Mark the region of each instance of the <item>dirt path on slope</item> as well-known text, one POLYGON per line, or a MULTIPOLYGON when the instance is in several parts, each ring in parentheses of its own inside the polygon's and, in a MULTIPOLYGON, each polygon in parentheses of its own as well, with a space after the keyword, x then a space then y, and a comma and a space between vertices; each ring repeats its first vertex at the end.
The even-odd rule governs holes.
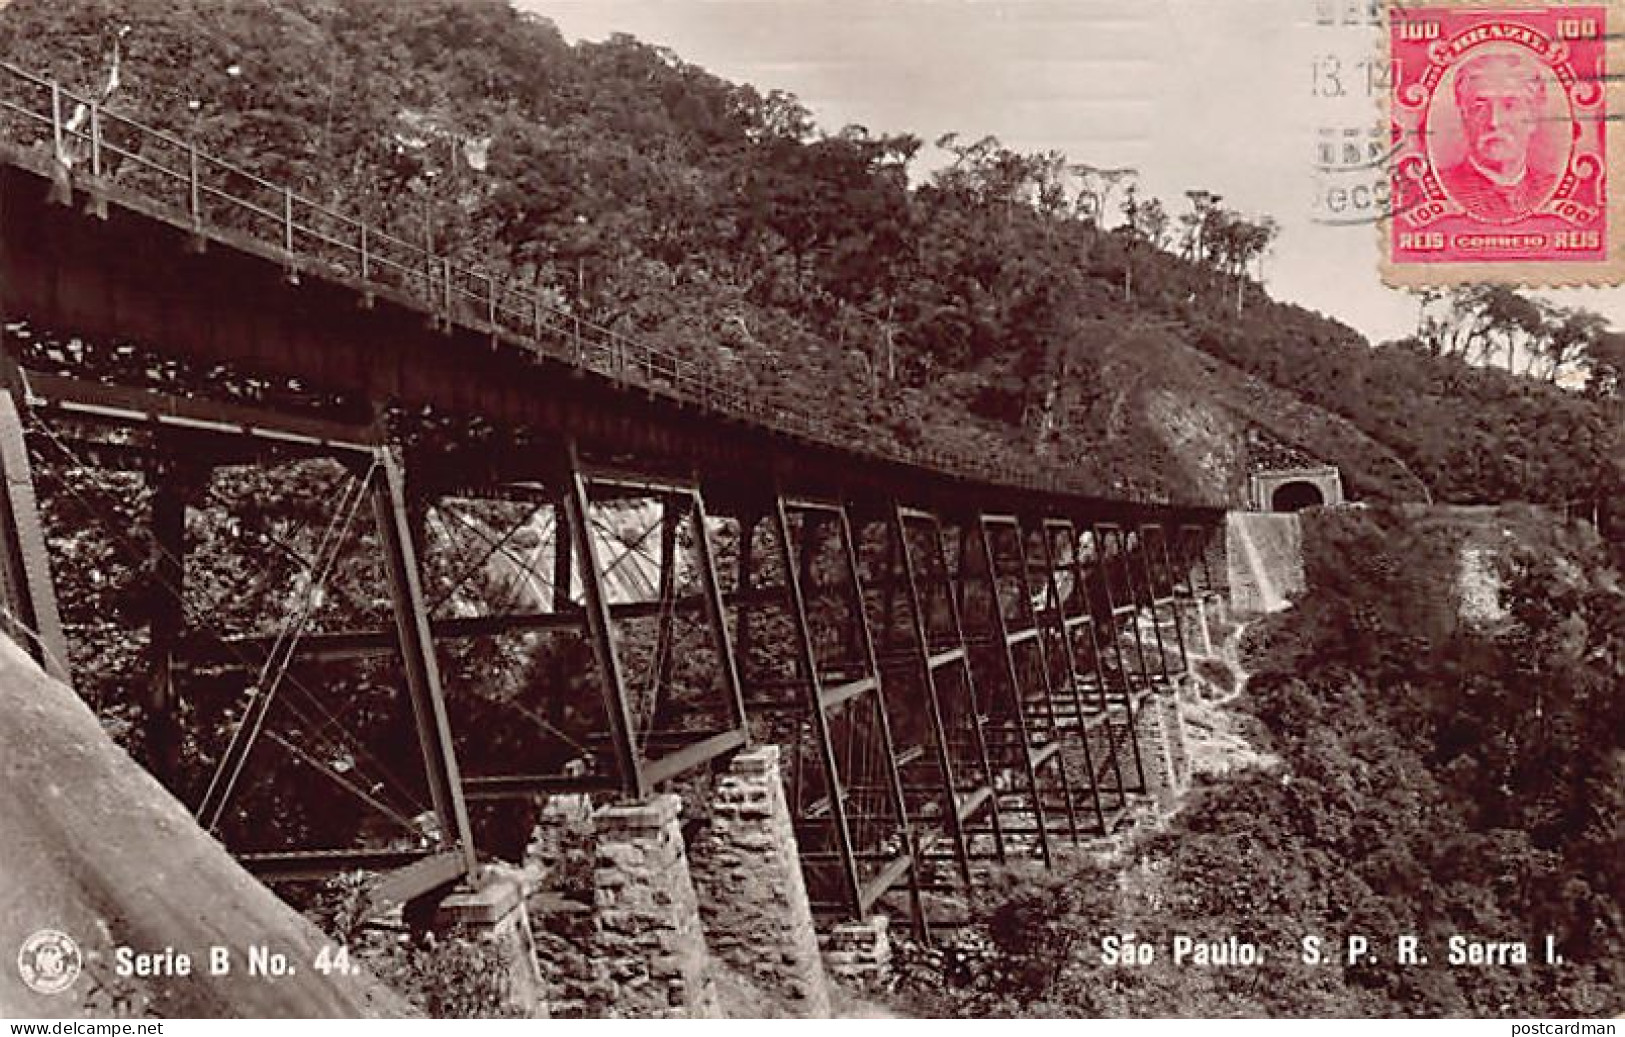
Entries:
POLYGON ((1193 656, 1192 661, 1199 677, 1196 694, 1184 698, 1183 715, 1192 780, 1204 775, 1218 777, 1249 768, 1272 769, 1281 763, 1277 757, 1255 747, 1262 733, 1255 717, 1230 708, 1246 691, 1250 675, 1242 665, 1240 647, 1250 622, 1242 622, 1229 628, 1213 655, 1193 656))

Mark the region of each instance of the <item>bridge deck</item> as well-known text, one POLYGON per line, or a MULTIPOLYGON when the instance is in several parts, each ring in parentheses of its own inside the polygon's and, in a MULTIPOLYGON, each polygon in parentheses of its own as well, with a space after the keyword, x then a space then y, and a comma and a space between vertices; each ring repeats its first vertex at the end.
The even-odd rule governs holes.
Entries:
MULTIPOLYGON (((166 448, 194 467, 244 462, 248 440, 316 456, 370 457, 383 478, 361 480, 377 511, 397 628, 326 632, 283 654, 307 663, 393 652, 402 660, 444 849, 461 851, 411 874, 435 879, 475 867, 465 803, 568 789, 618 790, 635 796, 747 744, 770 713, 810 725, 817 737, 796 737, 798 830, 814 899, 859 916, 906 878, 918 901, 922 854, 947 836, 968 884, 971 860, 1011 837, 1049 860, 1052 842, 1116 823, 1131 768, 1145 788, 1132 721, 1142 695, 1169 682, 1168 651, 1185 654, 1173 588, 1194 579, 1167 530, 1213 529, 1223 512, 1210 504, 1108 500, 990 459, 880 445, 856 419, 766 404, 699 364, 558 313, 499 277, 461 268, 201 153, 182 141, 93 108, 89 132, 65 128, 61 90, 0 63, 0 222, 0 318, 35 335, 134 345, 184 366, 299 387, 320 409, 272 396, 250 403, 204 387, 61 371, 6 342, 0 416, 0 580, 13 616, 55 613, 17 407, 160 430, 142 446, 118 437, 92 445, 96 461, 142 468, 166 448), (436 663, 436 640, 567 629, 582 632, 593 648, 603 714, 580 748, 605 768, 572 774, 461 774, 436 663), (554 510, 555 601, 515 614, 432 619, 423 599, 410 506, 464 490, 474 498, 535 497, 554 510), (669 655, 676 617, 702 616, 720 676, 708 725, 636 732, 614 625, 652 619, 669 655), (677 526, 685 524, 704 592, 690 601, 610 601, 590 525, 595 507, 631 499, 663 508, 662 585, 673 580, 677 526), (733 522, 739 578, 724 587, 710 543, 712 520, 733 522), (796 635, 750 674, 750 612, 761 612, 760 629, 796 635), (108 145, 97 120, 117 120, 149 146, 108 145), (211 173, 271 192, 258 207, 226 192, 211 173), (752 530, 760 524, 776 559, 751 563, 752 530), (827 610, 839 608, 844 634, 833 651, 827 610), (212 219, 229 202, 254 219, 212 219), (580 569, 580 601, 570 597, 572 552, 580 569), (908 610, 909 633, 880 644, 908 610), (1109 759, 1092 759, 1089 738, 1109 744, 1109 759), (1117 710, 1130 743, 1118 760, 1117 710), (884 564, 869 554, 880 540, 892 544, 884 564), (949 526, 960 549, 956 567, 945 542, 949 526), (409 450, 397 442, 403 423, 416 438, 409 450)), ((250 636, 209 647, 175 616, 161 639, 161 684, 191 664, 282 650, 250 636)), ((264 858, 265 867, 306 873, 345 863, 352 851, 264 858)), ((185 546, 176 521, 168 536, 177 567, 185 546)), ((208 802, 218 817, 230 787, 208 802)))

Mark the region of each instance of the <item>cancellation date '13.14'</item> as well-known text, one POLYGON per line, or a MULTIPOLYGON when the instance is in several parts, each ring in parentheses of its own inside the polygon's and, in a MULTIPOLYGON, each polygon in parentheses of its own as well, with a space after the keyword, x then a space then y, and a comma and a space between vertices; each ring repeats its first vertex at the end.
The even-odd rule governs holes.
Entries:
POLYGON ((1098 963, 1107 967, 1142 967, 1168 962, 1177 967, 1246 967, 1259 965, 1281 953, 1305 965, 1339 964, 1349 966, 1401 965, 1406 966, 1514 967, 1532 965, 1558 965, 1564 961, 1553 936, 1547 935, 1536 941, 1512 940, 1488 940, 1466 935, 1452 935, 1437 944, 1412 935, 1401 935, 1384 942, 1359 934, 1328 938, 1317 934, 1304 935, 1292 948, 1276 949, 1230 936, 1222 938, 1176 935, 1158 940, 1137 938, 1134 934, 1112 934, 1098 940, 1098 963))

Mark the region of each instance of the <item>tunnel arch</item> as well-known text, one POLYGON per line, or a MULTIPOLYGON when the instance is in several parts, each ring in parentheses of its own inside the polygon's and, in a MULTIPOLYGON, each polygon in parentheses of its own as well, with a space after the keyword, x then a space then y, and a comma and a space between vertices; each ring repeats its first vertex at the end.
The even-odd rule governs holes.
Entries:
POLYGON ((1319 486, 1309 480, 1295 480, 1283 483, 1275 488, 1271 496, 1271 510, 1277 512, 1297 512, 1305 508, 1323 505, 1326 500, 1319 486))

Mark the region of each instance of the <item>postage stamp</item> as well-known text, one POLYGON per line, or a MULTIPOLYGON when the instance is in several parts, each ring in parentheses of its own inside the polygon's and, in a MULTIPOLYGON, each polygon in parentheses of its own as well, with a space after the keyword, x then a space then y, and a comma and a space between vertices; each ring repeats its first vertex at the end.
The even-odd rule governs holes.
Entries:
POLYGON ((1393 0, 1383 29, 1391 80, 1387 93, 1391 216, 1383 228, 1383 280, 1399 287, 1494 281, 1536 286, 1618 284, 1625 277, 1625 185, 1610 188, 1610 170, 1625 170, 1624 62, 1625 6, 1621 1, 1507 3, 1495 0, 1393 0))

